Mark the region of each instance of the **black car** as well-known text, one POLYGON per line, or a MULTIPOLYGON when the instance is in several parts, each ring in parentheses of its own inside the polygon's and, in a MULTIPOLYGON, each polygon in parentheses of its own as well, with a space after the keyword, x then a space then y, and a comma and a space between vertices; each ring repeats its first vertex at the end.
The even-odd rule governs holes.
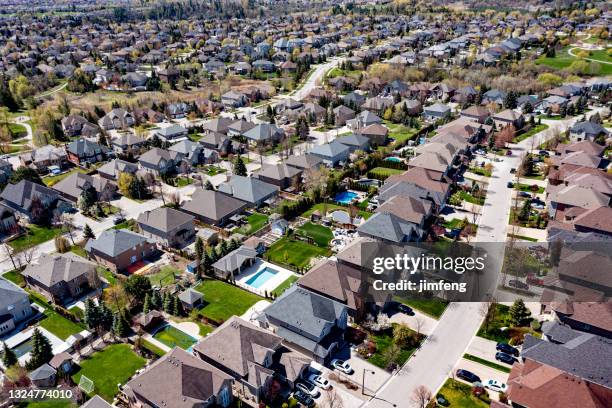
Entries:
POLYGON ((527 290, 529 289, 529 285, 519 280, 509 280, 508 282, 508 286, 513 287, 518 289, 527 290))
POLYGON ((550 153, 549 152, 544 150, 540 150, 539 153, 539 155, 549 157, 550 155, 550 153))
POLYGON ((496 360, 512 365, 516 362, 516 359, 512 356, 511 355, 504 352, 497 352, 495 356, 496 360))
POLYGON ((467 370, 459 369, 456 372, 456 376, 461 379, 462 379, 471 383, 480 382, 482 382, 480 378, 475 374, 467 370))
POLYGON ((513 182, 509 181, 508 183, 507 181, 507 187, 509 188, 513 188, 514 186, 513 182))
POLYGON ((397 306, 397 310, 401 312, 411 316, 415 314, 412 308, 402 303, 399 303, 397 306))
POLYGON ((300 390, 296 390, 293 395, 294 398, 301 404, 306 407, 310 408, 315 406, 315 402, 311 396, 300 390))
POLYGON ((496 350, 513 356, 519 356, 519 350, 516 348, 506 343, 501 343, 501 342, 496 344, 496 350))

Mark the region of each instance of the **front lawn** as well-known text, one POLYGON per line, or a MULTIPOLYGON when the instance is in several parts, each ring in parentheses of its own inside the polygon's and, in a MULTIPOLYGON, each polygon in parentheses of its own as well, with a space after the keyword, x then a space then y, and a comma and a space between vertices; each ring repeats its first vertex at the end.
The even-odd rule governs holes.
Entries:
POLYGON ((21 287, 25 286, 25 280, 21 274, 22 273, 18 270, 12 270, 8 272, 7 272, 2 275, 2 277, 8 280, 21 287))
POLYGON ((457 192, 457 193, 461 201, 465 201, 476 205, 484 205, 485 199, 485 195, 484 191, 481 191, 481 197, 477 197, 466 191, 461 190, 457 192))
POLYGON ((276 287, 272 292, 273 293, 277 296, 281 295, 283 292, 292 286, 294 282, 296 282, 299 278, 298 276, 292 275, 276 287))
POLYGON ((87 253, 84 248, 78 245, 73 245, 75 246, 71 246, 70 249, 71 252, 84 258, 88 258, 87 253))
POLYGON ((62 230, 61 228, 46 226, 31 225, 27 228, 27 232, 23 235, 9 242, 9 245, 17 252, 19 252, 53 239, 57 235, 61 234, 62 230))
POLYGON ((396 299, 399 301, 421 312, 437 319, 442 315, 448 305, 448 302, 436 299, 429 299, 425 300, 419 299, 396 299))
POLYGON ((306 223, 297 229, 297 233, 311 238, 318 246, 323 247, 327 247, 329 243, 333 238, 333 234, 331 229, 322 225, 316 224, 310 222, 306 222, 306 223))
POLYGON ((85 330, 85 327, 71 321, 51 309, 47 309, 44 314, 45 316, 40 322, 40 326, 47 330, 62 340, 65 340, 72 335, 85 330))
POLYGON ((538 124, 533 127, 529 130, 517 136, 513 139, 513 143, 517 143, 530 137, 546 129, 548 129, 549 126, 546 124, 538 124))
POLYGON ((536 337, 540 337, 542 335, 535 331, 529 326, 516 326, 512 323, 509 311, 511 307, 500 304, 495 304, 496 310, 494 317, 488 325, 484 321, 477 333, 477 336, 498 342, 508 342, 513 338, 517 338, 521 339, 526 334, 530 334, 536 337), (502 332, 502 327, 508 328, 502 332))
POLYGON ((491 177, 492 173, 492 171, 487 169, 483 167, 470 167, 468 171, 475 174, 480 175, 484 177, 491 177))
POLYGON ((262 228, 267 224, 268 220, 268 216, 263 214, 258 213, 254 213, 246 217, 247 224, 240 227, 238 232, 243 235, 250 235, 256 232, 262 228))
POLYGON ((118 392, 117 384, 124 384, 140 369, 145 365, 146 360, 134 353, 129 345, 123 344, 116 344, 110 345, 101 351, 95 353, 90 357, 80 363, 80 368, 72 377, 73 381, 78 384, 80 380, 81 376, 85 376, 94 382, 94 390, 90 395, 97 394, 111 403, 113 398, 118 392))
POLYGON ((184 187, 189 185, 193 183, 193 180, 187 177, 179 177, 175 179, 175 183, 176 187, 184 187))
POLYGON ((447 406, 451 407, 472 408, 485 408, 489 407, 490 403, 489 397, 484 395, 479 398, 473 395, 471 386, 456 380, 448 379, 444 385, 437 394, 436 397, 442 397, 447 400, 449 404, 447 406))
POLYGON ((169 347, 173 348, 177 346, 185 350, 189 349, 196 341, 195 339, 178 329, 170 325, 168 325, 156 333, 153 337, 154 338, 169 347))
POLYGON ((252 306, 263 298, 259 296, 222 281, 211 279, 207 279, 194 288, 198 291, 203 294, 204 306, 200 311, 201 315, 214 321, 214 322, 221 323, 235 315, 242 315, 252 306))
MULTIPOLYGON (((376 343, 376 350, 373 355, 368 358, 367 360, 378 367, 385 369, 389 363, 385 354, 386 350, 393 344, 393 329, 391 328, 380 332, 370 334, 368 337, 376 343)), ((416 350, 417 346, 411 347, 402 346, 395 362, 400 366, 404 364, 416 350)), ((421 335, 420 340, 422 342, 425 336, 421 335)))
POLYGON ((182 272, 177 268, 173 267, 169 265, 165 265, 160 268, 160 271, 154 274, 146 275, 146 276, 154 287, 156 285, 162 287, 175 283, 175 277, 181 275, 182 272))
POLYGON ((297 241, 287 238, 282 238, 273 244, 265 254, 267 258, 275 262, 300 268, 307 268, 310 264, 312 258, 319 257, 325 257, 330 255, 330 251, 328 249, 306 243, 306 242, 297 241))
POLYGON ((543 187, 536 185, 524 184, 520 183, 522 184, 514 184, 514 188, 517 190, 525 192, 541 194, 544 193, 544 187, 543 187), (537 190, 534 188, 537 187, 537 190))

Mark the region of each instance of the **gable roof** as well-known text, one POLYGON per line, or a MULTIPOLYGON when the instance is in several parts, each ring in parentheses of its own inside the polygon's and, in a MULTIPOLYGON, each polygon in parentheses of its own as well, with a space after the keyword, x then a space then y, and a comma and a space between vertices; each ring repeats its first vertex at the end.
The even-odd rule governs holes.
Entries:
POLYGON ((0 277, 0 310, 2 310, 9 306, 28 298, 28 294, 24 290, 8 281, 5 279, 0 277))
POLYGON ((291 178, 300 174, 301 174, 301 170, 300 170, 295 167, 288 166, 286 163, 279 163, 277 164, 265 164, 258 170, 253 174, 259 177, 261 176, 275 180, 281 180, 287 178, 291 178))
POLYGON ((92 249, 113 257, 115 257, 144 243, 147 242, 147 238, 134 232, 123 229, 116 230, 114 229, 104 230, 96 239, 89 239, 84 248, 89 253, 92 249))
POLYGON ((359 306, 358 302, 359 294, 361 287, 361 272, 360 270, 328 259, 324 262, 318 264, 298 280, 298 285, 314 292, 318 293, 347 305, 350 310, 357 310, 359 306))
POLYGON ((39 198, 42 202, 56 200, 59 196, 57 192, 45 186, 26 180, 22 180, 16 184, 9 183, 5 188, 0 195, 1 198, 22 208, 29 209, 32 201, 35 197, 39 198))
POLYGON ((408 222, 391 213, 385 212, 377 212, 357 228, 358 232, 377 238, 399 243, 412 239, 413 235, 422 236, 423 232, 416 224, 408 222))

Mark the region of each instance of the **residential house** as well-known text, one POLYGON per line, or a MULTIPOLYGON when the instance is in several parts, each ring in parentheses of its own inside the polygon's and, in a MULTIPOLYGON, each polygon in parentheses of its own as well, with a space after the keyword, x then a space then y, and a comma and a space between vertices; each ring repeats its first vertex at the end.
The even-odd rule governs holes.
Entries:
POLYGON ((230 90, 221 96, 221 101, 225 106, 233 108, 237 108, 242 107, 248 105, 249 101, 248 97, 243 93, 234 90, 230 90))
POLYGON ((248 131, 244 132, 243 136, 248 139, 251 144, 263 144, 270 143, 274 144, 280 141, 285 135, 284 130, 280 128, 273 124, 265 123, 257 124, 257 125, 248 131))
POLYGON ((288 346, 304 354, 319 363, 328 363, 334 352, 338 351, 344 343, 343 336, 347 327, 348 311, 347 306, 298 286, 293 286, 285 291, 275 302, 266 308, 260 318, 260 324, 271 329, 274 333, 283 338, 288 346))
POLYGON ((96 269, 97 264, 72 253, 68 252, 63 254, 42 254, 39 258, 28 265, 22 273, 28 287, 40 293, 51 302, 61 305, 81 297, 91 290, 99 287, 96 269))
POLYGON ((182 154, 175 151, 166 150, 159 148, 152 148, 152 149, 141 155, 139 159, 139 164, 141 169, 146 172, 152 173, 157 176, 164 174, 169 174, 175 172, 179 163, 180 163, 183 158, 182 154))
POLYGON ((114 197, 117 189, 117 185, 111 181, 98 175, 92 176, 78 172, 74 172, 67 177, 54 184, 52 188, 57 191, 64 198, 76 204, 83 192, 91 188, 95 190, 98 200, 108 201, 114 197))
POLYGON ((333 167, 342 162, 344 162, 348 159, 350 152, 350 148, 336 140, 332 141, 332 142, 314 146, 308 153, 317 157, 321 159, 325 165, 333 167))
POLYGON ((143 372, 135 376, 123 386, 121 392, 130 408, 157 407, 170 406, 174 408, 213 407, 217 406, 228 407, 232 401, 232 384, 233 380, 231 376, 178 347, 176 347, 146 368, 143 372))
MULTIPOLYGON (((612 305, 608 302, 582 302, 564 301, 562 302, 552 302, 545 305, 545 309, 552 313, 556 319, 562 326, 571 328, 572 330, 594 334, 605 338, 612 339, 612 305)), ((548 331, 545 337, 549 337, 548 331)), ((549 341, 554 341, 550 338, 549 341)))
POLYGON ((275 198, 279 192, 279 188, 276 186, 255 178, 235 175, 226 182, 218 186, 218 191, 238 199, 247 202, 250 206, 259 207, 269 202, 275 198))
POLYGON ((507 109, 493 115, 492 118, 495 124, 497 129, 501 129, 508 126, 512 125, 517 131, 523 128, 525 121, 524 116, 520 113, 511 109, 507 109))
POLYGON ((0 278, 0 336, 3 336, 17 327, 19 323, 27 319, 31 316, 32 312, 28 293, 19 287, 3 278, 0 278))
POLYGON ((440 103, 436 103, 432 105, 423 108, 423 118, 428 121, 435 121, 443 119, 449 118, 451 114, 450 106, 440 103))
POLYGON ((125 229, 109 229, 102 232, 97 238, 88 240, 84 248, 90 258, 100 264, 116 272, 122 272, 128 270, 132 265, 142 262, 151 257, 157 252, 153 241, 141 235, 125 229))
POLYGON ((165 247, 174 247, 181 248, 187 245, 194 240, 195 234, 194 218, 193 216, 171 208, 161 207, 154 210, 146 211, 138 215, 137 222, 142 235, 153 240, 165 247))
POLYGON ((382 124, 382 119, 375 114, 368 110, 364 110, 357 115, 354 119, 348 120, 346 122, 347 127, 355 131, 375 124, 382 124))
POLYGON ((212 225, 222 226, 226 224, 231 217, 242 212, 246 207, 248 203, 217 191, 211 190, 197 189, 192 195, 191 201, 184 202, 181 206, 181 210, 194 216, 204 223, 212 225))
POLYGON ((192 109, 190 105, 184 102, 179 102, 170 104, 166 108, 166 112, 169 117, 173 119, 181 119, 185 118, 192 109))
POLYGON ((218 278, 223 279, 231 278, 233 279, 243 273, 247 269, 254 265, 257 257, 257 251, 249 247, 241 246, 224 256, 213 264, 212 267, 215 274, 218 278))
POLYGON ((218 161, 219 155, 216 151, 205 148, 202 144, 185 139, 169 147, 168 150, 180 154, 186 162, 192 166, 196 166, 202 164, 210 164, 218 161))
POLYGON ((496 89, 491 89, 483 94, 482 100, 481 103, 484 104, 494 103, 500 106, 502 106, 506 97, 506 93, 500 90, 496 89))
POLYGON ((32 182, 27 180, 22 180, 16 184, 9 183, 1 193, 0 197, 3 201, 2 204, 19 214, 31 222, 39 222, 49 219, 53 210, 57 208, 66 210, 71 207, 60 198, 58 192, 50 188, 32 182))
POLYGON ((34 169, 40 173, 46 173, 49 171, 49 167, 55 166, 59 170, 64 169, 68 163, 66 151, 63 147, 58 147, 51 145, 47 145, 35 149, 28 153, 25 153, 19 156, 20 161, 23 166, 29 167, 34 169))
POLYGON ((242 118, 230 124, 227 128, 227 136, 232 137, 239 137, 243 136, 248 131, 252 129, 257 125, 252 122, 248 121, 242 118))
POLYGON ((157 129, 153 132, 152 137, 157 137, 163 141, 171 143, 178 141, 182 139, 187 138, 188 131, 183 127, 177 124, 172 124, 172 125, 157 129))
POLYGON ((111 140, 111 147, 115 153, 128 155, 129 153, 133 156, 138 156, 146 144, 146 140, 137 136, 130 132, 126 133, 123 133, 116 137, 111 140))
POLYGON ((19 225, 15 216, 15 211, 8 207, 0 203, 0 239, 4 239, 13 235, 17 233, 21 232, 21 226, 19 225))
POLYGON ((461 111, 461 117, 464 117, 479 123, 484 124, 487 119, 490 115, 489 109, 483 106, 477 105, 473 105, 461 111))
POLYGON ((133 176, 136 174, 139 168, 137 164, 129 162, 119 159, 113 159, 97 169, 99 176, 106 179, 116 181, 118 180, 121 173, 127 173, 133 176))
POLYGON ((355 111, 343 105, 339 105, 339 106, 333 109, 334 118, 336 126, 342 126, 346 124, 350 120, 355 118, 355 111))
POLYGON ((106 114, 98 121, 98 125, 105 130, 118 130, 125 129, 134 125, 135 123, 135 119, 132 113, 122 108, 115 108, 106 114))
POLYGON ((86 137, 91 138, 96 137, 100 134, 100 129, 95 125, 86 120, 83 116, 77 115, 68 115, 61 120, 62 129, 65 135, 69 137, 86 137))
POLYGON ((70 143, 66 146, 67 158, 69 161, 77 165, 85 166, 106 160, 109 156, 111 150, 105 146, 102 146, 96 142, 81 138, 70 143))
POLYGON ((314 155, 310 154, 305 154, 303 155, 293 155, 288 158, 283 162, 289 166, 294 167, 305 171, 313 169, 317 169, 323 163, 322 159, 314 155))
POLYGON ((388 128, 380 124, 372 124, 361 128, 357 131, 359 135, 363 136, 369 139, 371 145, 376 146, 382 146, 386 145, 387 141, 387 137, 389 132, 388 128))
POLYGON ((589 141, 596 141, 601 135, 604 139, 611 134, 610 131, 598 123, 592 122, 590 121, 576 122, 569 130, 569 137, 572 142, 589 141))
POLYGON ((425 232, 414 223, 408 222, 392 213, 384 211, 385 212, 378 212, 369 218, 357 228, 359 235, 380 240, 384 242, 397 243, 401 243, 419 241, 424 237, 425 232))
POLYGON ((267 183, 277 186, 282 190, 286 190, 299 184, 301 177, 302 171, 295 167, 290 166, 285 163, 279 163, 277 164, 265 164, 258 170, 253 173, 253 176, 267 183))
POLYGON ((352 153, 359 150, 366 152, 370 150, 371 139, 365 136, 358 133, 351 133, 351 134, 344 136, 339 137, 335 140, 344 145, 349 147, 349 152, 352 153))

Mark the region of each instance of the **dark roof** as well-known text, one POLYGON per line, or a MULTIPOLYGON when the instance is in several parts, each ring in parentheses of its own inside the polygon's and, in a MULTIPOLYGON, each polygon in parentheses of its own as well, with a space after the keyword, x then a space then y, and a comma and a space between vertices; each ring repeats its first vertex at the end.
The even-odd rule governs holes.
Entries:
POLYGON ((38 197, 42 202, 56 200, 59 196, 57 192, 49 188, 32 182, 27 180, 22 180, 16 184, 7 184, 7 185, 0 195, 1 198, 22 208, 29 209, 33 198, 38 197))
POLYGON ((198 189, 193 193, 191 201, 187 201, 181 205, 181 209, 190 213, 205 217, 214 220, 219 220, 228 215, 235 213, 246 206, 245 202, 217 191, 198 189))
POLYGON ((146 242, 147 238, 139 234, 123 229, 110 229, 103 232, 98 238, 89 240, 85 246, 85 250, 89 253, 92 249, 105 254, 111 257, 115 257, 146 242))
POLYGON ((163 232, 169 232, 177 228, 190 221, 194 221, 194 217, 183 212, 171 208, 161 207, 154 210, 144 212, 139 215, 137 221, 139 224, 143 224, 154 228, 163 232))

